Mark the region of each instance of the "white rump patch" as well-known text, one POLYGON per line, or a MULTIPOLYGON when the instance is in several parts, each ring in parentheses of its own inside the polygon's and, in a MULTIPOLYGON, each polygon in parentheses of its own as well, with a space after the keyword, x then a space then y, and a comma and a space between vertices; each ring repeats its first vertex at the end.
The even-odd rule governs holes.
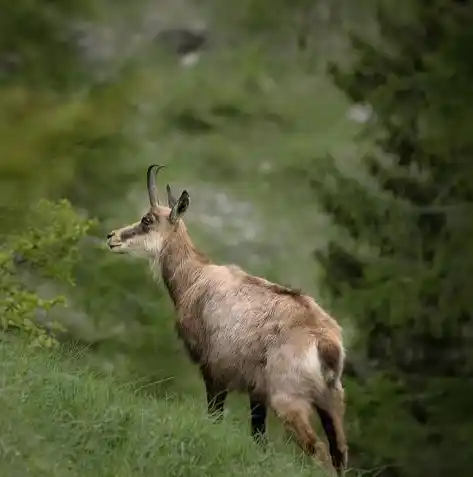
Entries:
POLYGON ((309 370, 316 372, 321 372, 321 364, 319 355, 319 351, 316 343, 312 343, 307 349, 305 354, 304 363, 305 367, 309 370))
POLYGON ((317 343, 312 343, 308 348, 305 353, 303 360, 303 366, 310 377, 318 382, 324 386, 325 384, 323 377, 322 368, 319 352, 317 345, 317 343))

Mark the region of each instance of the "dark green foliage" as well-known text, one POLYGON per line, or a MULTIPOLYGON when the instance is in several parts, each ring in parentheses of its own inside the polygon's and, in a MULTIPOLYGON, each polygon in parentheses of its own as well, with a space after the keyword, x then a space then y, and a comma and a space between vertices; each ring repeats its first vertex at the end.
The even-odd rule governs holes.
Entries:
POLYGON ((20 0, 16 2, 2 2, 0 9, 0 29, 2 33, 0 41, 0 81, 9 81, 14 77, 16 81, 42 87, 47 85, 59 89, 67 88, 84 78, 85 71, 81 68, 81 63, 77 61, 80 54, 79 47, 73 32, 74 23, 87 18, 93 11, 95 1, 84 1, 64 0, 45 3, 39 0, 20 0))
POLYGON ((366 101, 372 105, 375 116, 367 132, 376 145, 363 161, 371 181, 365 181, 343 173, 330 162, 324 174, 318 171, 314 184, 316 192, 325 208, 345 233, 346 239, 333 241, 326 250, 317 254, 324 270, 328 290, 334 298, 336 307, 354 319, 359 331, 352 351, 361 355, 372 371, 367 382, 354 381, 350 384, 351 438, 359 461, 364 467, 389 466, 398 475, 470 475, 470 464, 466 456, 473 435, 472 406, 468 399, 473 387, 473 356, 472 352, 473 306, 470 294, 473 271, 473 251, 471 214, 473 193, 473 136, 470 130, 473 117, 473 58, 469 49, 473 38, 471 6, 453 2, 418 0, 414 2, 385 2, 378 8, 379 38, 376 44, 352 35, 356 58, 348 73, 333 66, 331 72, 335 82, 354 101, 366 101))

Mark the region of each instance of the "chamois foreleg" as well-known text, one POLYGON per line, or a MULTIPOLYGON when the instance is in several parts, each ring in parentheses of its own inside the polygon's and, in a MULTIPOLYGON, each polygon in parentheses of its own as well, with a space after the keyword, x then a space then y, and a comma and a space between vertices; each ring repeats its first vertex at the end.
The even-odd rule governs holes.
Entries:
POLYGON ((225 402, 228 392, 218 381, 214 379, 208 371, 203 367, 201 369, 201 373, 205 384, 207 400, 207 405, 208 413, 214 420, 218 421, 222 419, 224 410, 225 402))
POLYGON ((266 403, 262 400, 250 394, 251 425, 251 433, 254 440, 258 443, 264 446, 266 442, 266 430, 267 408, 266 403))

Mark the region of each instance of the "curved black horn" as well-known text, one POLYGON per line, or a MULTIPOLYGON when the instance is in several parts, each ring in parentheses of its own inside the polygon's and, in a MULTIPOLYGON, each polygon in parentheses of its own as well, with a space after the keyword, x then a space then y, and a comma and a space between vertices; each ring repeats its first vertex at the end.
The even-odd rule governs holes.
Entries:
POLYGON ((150 205, 153 207, 159 204, 159 198, 157 193, 156 178, 158 171, 166 166, 153 164, 148 167, 147 174, 147 187, 149 198, 150 205))

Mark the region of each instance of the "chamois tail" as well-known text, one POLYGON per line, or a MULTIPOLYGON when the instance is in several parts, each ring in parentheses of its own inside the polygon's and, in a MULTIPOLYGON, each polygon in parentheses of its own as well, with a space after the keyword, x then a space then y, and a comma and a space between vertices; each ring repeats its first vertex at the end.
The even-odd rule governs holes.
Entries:
POLYGON ((336 342, 329 340, 319 340, 317 347, 321 363, 321 370, 324 381, 329 388, 333 387, 340 377, 342 373, 343 369, 344 352, 341 346, 336 342))

